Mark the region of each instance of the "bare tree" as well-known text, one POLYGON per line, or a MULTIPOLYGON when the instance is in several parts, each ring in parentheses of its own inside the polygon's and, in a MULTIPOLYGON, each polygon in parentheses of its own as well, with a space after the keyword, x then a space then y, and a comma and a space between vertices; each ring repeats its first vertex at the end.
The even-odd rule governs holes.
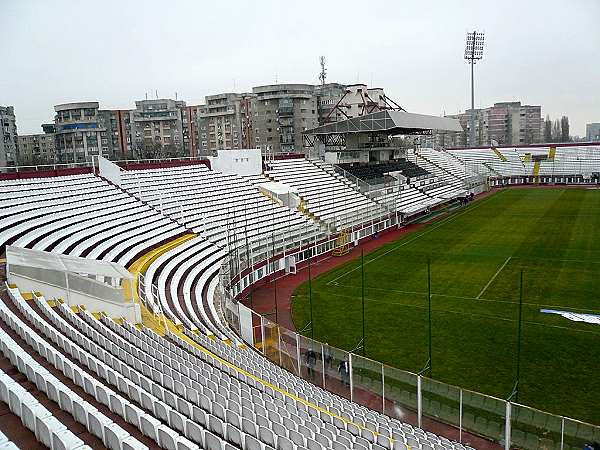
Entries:
POLYGON ((544 123, 544 142, 551 142, 552 140, 552 121, 549 115, 547 115, 545 120, 544 123))
POLYGON ((561 142, 567 142, 570 140, 569 131, 569 120, 567 116, 562 116, 560 123, 561 127, 561 142))
POLYGON ((559 119, 555 119, 553 123, 552 130, 552 140, 555 142, 560 142, 561 140, 562 134, 560 121, 559 119))

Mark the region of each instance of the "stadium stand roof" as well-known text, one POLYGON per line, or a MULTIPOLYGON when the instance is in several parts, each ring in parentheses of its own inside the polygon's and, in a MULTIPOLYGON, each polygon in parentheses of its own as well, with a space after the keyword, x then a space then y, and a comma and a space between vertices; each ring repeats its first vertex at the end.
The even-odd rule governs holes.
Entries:
POLYGON ((410 134, 430 130, 440 130, 461 132, 463 130, 460 124, 459 120, 445 117, 440 117, 421 114, 410 113, 403 111, 385 110, 333 123, 320 126, 309 130, 303 131, 304 135, 346 134, 354 133, 377 132, 385 132, 390 135, 397 134, 410 134))

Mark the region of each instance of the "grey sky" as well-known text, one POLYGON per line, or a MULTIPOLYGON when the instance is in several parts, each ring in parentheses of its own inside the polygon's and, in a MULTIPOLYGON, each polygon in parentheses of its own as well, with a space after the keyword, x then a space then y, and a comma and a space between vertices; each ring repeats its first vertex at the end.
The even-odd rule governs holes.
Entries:
POLYGON ((435 114, 460 112, 470 104, 469 69, 463 58, 465 33, 475 28, 486 32, 485 59, 476 66, 476 106, 488 106, 497 101, 517 100, 542 106, 542 112, 555 118, 565 113, 570 117, 572 134, 584 135, 586 122, 600 121, 600 0, 406 1, 200 1, 126 1, 0 0, 0 105, 14 105, 20 134, 41 132, 40 123, 53 120, 53 105, 70 101, 98 100, 103 108, 130 108, 148 92, 158 91, 159 97, 174 97, 175 92, 190 104, 202 103, 204 95, 230 91, 249 91, 255 85, 283 82, 318 83, 318 55, 327 57, 328 80, 344 83, 362 82, 385 89, 387 94, 410 111, 435 114))

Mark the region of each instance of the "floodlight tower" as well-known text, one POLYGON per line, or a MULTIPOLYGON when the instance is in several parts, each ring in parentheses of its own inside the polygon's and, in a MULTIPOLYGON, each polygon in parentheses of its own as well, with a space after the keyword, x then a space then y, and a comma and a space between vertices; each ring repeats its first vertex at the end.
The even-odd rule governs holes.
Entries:
POLYGON ((475 142, 475 129, 474 84, 474 66, 477 61, 483 59, 484 37, 484 33, 474 32, 468 32, 466 38, 466 43, 464 59, 471 65, 471 105, 470 128, 470 134, 469 138, 471 147, 475 142))

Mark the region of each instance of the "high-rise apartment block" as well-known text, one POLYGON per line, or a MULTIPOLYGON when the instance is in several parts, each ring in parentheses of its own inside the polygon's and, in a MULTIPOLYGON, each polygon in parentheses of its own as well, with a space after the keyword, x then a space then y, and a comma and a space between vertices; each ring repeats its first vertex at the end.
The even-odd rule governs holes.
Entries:
POLYGON ((55 137, 54 133, 40 133, 42 134, 19 135, 18 138, 18 165, 38 165, 53 164, 57 162, 56 160, 55 137))
POLYGON ((432 138, 424 138, 425 145, 433 145, 437 148, 444 147, 461 147, 467 145, 467 137, 470 133, 471 118, 474 114, 475 138, 474 146, 501 145, 522 145, 542 142, 543 136, 543 120, 541 114, 541 106, 523 105, 519 102, 499 102, 488 108, 471 110, 467 110, 460 114, 447 116, 459 119, 464 132, 435 132, 432 138))
POLYGON ((586 141, 593 142, 600 142, 600 123, 588 123, 590 124, 586 124, 586 141))
POLYGON ((14 108, 11 106, 0 106, 0 169, 9 166, 14 166, 17 162, 17 129, 14 108))
POLYGON ((224 93, 205 97, 205 104, 198 108, 197 129, 200 154, 205 155, 212 154, 218 150, 224 150, 248 148, 253 148, 251 125, 252 94, 244 93, 224 93))
POLYGON ((108 151, 108 142, 106 136, 106 129, 103 124, 99 122, 99 102, 82 102, 55 105, 56 147, 57 163, 77 163, 89 161, 94 156, 100 155, 110 157, 112 156, 108 151))
POLYGON ((292 153, 302 149, 302 131, 318 126, 318 108, 314 85, 302 84, 279 84, 254 87, 252 92, 257 97, 253 98, 252 117, 252 129, 255 148, 259 148, 268 153, 292 153))
POLYGON ((135 101, 136 109, 132 111, 131 124, 131 132, 133 139, 134 154, 145 157, 168 156, 182 156, 187 155, 186 148, 189 144, 189 120, 185 102, 168 99, 152 99, 152 100, 135 101))

